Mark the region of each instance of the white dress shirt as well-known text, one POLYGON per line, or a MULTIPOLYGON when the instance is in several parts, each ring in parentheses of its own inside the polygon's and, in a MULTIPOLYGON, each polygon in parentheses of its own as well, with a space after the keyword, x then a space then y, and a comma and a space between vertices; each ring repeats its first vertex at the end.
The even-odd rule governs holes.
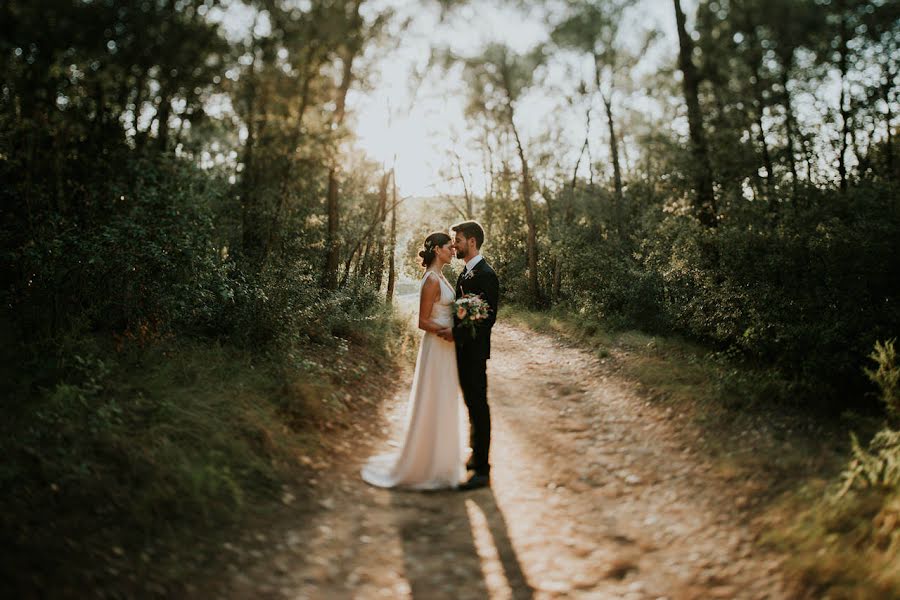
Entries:
POLYGON ((474 267, 476 265, 483 259, 483 255, 477 254, 467 262, 465 267, 464 274, 470 273, 474 267))

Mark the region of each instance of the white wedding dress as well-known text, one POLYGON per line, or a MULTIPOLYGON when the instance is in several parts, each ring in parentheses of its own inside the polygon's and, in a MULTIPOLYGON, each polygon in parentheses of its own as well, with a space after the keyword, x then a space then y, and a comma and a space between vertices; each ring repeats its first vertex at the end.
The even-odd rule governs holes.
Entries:
MULTIPOLYGON (((455 345, 433 333, 426 332, 422 338, 406 411, 404 438, 400 451, 371 457, 362 469, 361 476, 367 483, 380 487, 396 487, 419 490, 453 488, 458 484, 465 473, 464 466, 467 434, 464 407, 458 378, 455 345)), ((455 292, 444 279, 428 270, 420 283, 420 295, 422 286, 430 276, 439 280, 441 292, 432 309, 431 320, 439 325, 452 326, 455 292)))

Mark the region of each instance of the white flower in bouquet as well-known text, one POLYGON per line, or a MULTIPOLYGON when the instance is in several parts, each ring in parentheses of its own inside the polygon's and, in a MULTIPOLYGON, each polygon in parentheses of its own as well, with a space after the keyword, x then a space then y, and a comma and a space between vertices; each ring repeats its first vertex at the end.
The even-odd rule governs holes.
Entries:
POLYGON ((479 295, 470 293, 462 296, 455 301, 456 316, 460 325, 469 329, 473 339, 476 334, 476 325, 488 318, 491 311, 490 304, 479 295))

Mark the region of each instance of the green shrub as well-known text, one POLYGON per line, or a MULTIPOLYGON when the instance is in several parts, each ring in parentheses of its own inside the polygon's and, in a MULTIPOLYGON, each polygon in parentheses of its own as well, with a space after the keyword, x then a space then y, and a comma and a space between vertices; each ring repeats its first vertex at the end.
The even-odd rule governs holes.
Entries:
POLYGON ((221 323, 220 313, 232 294, 228 264, 219 259, 210 206, 226 192, 223 182, 182 161, 162 157, 154 160, 133 158, 96 190, 88 209, 69 214, 51 213, 39 214, 34 236, 8 251, 7 260, 16 265, 17 279, 4 292, 5 306, 16 314, 17 326, 32 339, 54 340, 69 331, 128 331, 142 338, 181 328, 221 323))
MULTIPOLYGON (((889 258, 900 255, 900 208, 891 184, 862 181, 841 194, 831 190, 804 189, 795 201, 782 203, 776 216, 765 203, 751 203, 742 198, 723 198, 723 219, 716 229, 706 229, 673 202, 664 203, 650 187, 635 185, 628 193, 624 240, 616 236, 610 199, 588 187, 576 202, 576 216, 561 238, 562 248, 553 248, 545 239, 542 254, 564 256, 561 305, 601 320, 611 328, 638 328, 654 333, 678 333, 721 350, 731 350, 763 364, 775 366, 800 382, 797 400, 818 406, 845 405, 847 397, 858 397, 868 385, 859 368, 875 340, 883 338, 900 328, 900 263, 889 258)), ((523 252, 506 240, 522 233, 516 229, 493 235, 501 241, 499 268, 507 301, 524 301, 527 294, 523 252)), ((507 216, 509 226, 519 226, 514 216, 507 216)))
MULTIPOLYGON (((887 427, 876 433, 866 449, 862 448, 855 434, 851 433, 852 449, 852 458, 842 475, 843 483, 837 495, 839 499, 851 490, 872 488, 890 492, 900 492, 900 432, 887 427)), ((869 357, 879 365, 877 369, 864 368, 865 373, 880 388, 880 395, 890 419, 896 420, 900 413, 900 388, 897 383, 900 379, 900 367, 897 363, 894 345, 895 339, 884 342, 876 342, 875 349, 869 357)))
POLYGON ((862 489, 871 488, 886 491, 900 491, 900 432, 884 429, 876 434, 870 443, 867 450, 862 448, 855 434, 851 433, 852 445, 852 459, 842 475, 843 484, 837 494, 838 499, 852 489, 862 489))
POLYGON ((865 373, 869 379, 879 387, 881 398, 889 417, 896 422, 900 421, 900 363, 898 363, 896 351, 894 346, 896 339, 892 339, 883 343, 879 341, 875 342, 875 347, 869 357, 877 363, 877 369, 864 368, 865 373))
MULTIPOLYGON (((886 427, 874 435, 865 449, 855 434, 851 432, 851 457, 831 491, 805 511, 795 525, 786 532, 786 541, 804 549, 793 562, 805 580, 837 597, 853 594, 857 597, 893 597, 900 593, 900 530, 897 526, 900 521, 900 432, 886 427), (849 560, 845 551, 849 546, 855 550, 849 560)), ((879 387, 890 416, 895 414, 898 369, 893 346, 894 339, 884 343, 877 342, 870 357, 879 365, 877 370, 866 368, 865 372, 879 387)))

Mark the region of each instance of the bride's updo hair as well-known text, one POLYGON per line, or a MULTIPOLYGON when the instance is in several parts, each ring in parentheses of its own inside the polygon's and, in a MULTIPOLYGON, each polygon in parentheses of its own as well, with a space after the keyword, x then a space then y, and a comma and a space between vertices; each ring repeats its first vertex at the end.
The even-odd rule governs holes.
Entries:
POLYGON ((422 258, 422 266, 426 268, 435 260, 435 249, 448 243, 452 240, 448 234, 441 232, 435 232, 428 235, 423 243, 424 249, 417 254, 422 258))

